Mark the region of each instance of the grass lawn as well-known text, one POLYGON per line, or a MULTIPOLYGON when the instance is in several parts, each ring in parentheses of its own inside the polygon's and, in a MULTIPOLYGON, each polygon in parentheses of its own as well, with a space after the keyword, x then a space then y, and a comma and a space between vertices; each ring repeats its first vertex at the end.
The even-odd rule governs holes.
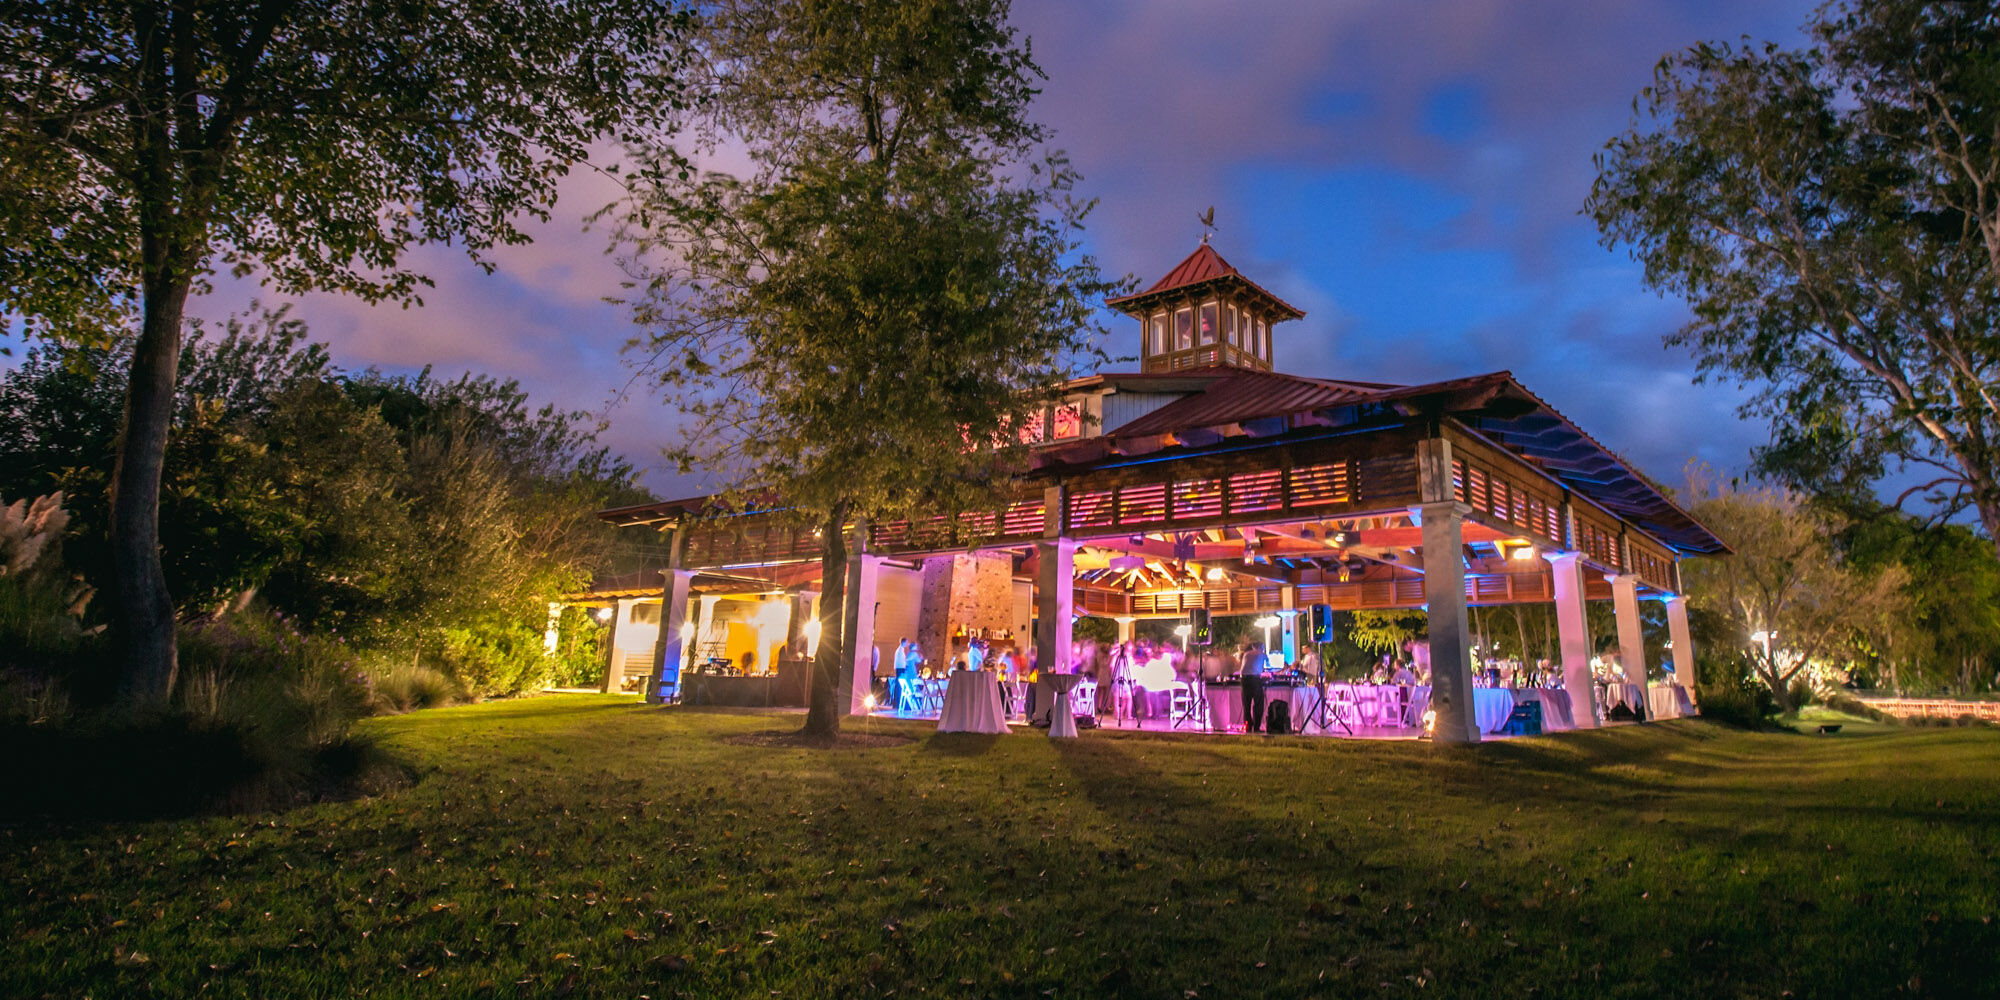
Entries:
POLYGON ((867 721, 848 729, 912 739, 876 749, 779 749, 728 739, 798 725, 798 717, 652 708, 605 696, 566 695, 377 719, 368 727, 421 775, 416 785, 386 796, 253 817, 0 832, 0 997, 303 996, 909 997, 1784 996, 2000 996, 2000 731, 1973 729, 1884 730, 1829 736, 1745 733, 1684 721, 1454 749, 1421 744, 1090 733, 1061 745, 1036 734, 937 737, 923 724, 867 721))

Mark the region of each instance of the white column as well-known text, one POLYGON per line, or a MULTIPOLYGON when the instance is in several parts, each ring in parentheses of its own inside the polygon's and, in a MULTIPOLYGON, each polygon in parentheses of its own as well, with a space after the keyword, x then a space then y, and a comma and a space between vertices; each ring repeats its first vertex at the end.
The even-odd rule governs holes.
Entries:
POLYGON ((1544 554, 1551 568, 1561 655, 1561 669, 1574 723, 1578 728, 1595 728, 1598 724, 1586 616, 1586 605, 1580 552, 1553 552, 1544 554))
POLYGON ((1462 522, 1470 508, 1453 500, 1426 504, 1419 509, 1431 653, 1432 709, 1435 713, 1434 739, 1454 744, 1479 742, 1481 736, 1474 709, 1474 688, 1469 656, 1470 644, 1465 588, 1462 522))
POLYGON ((836 701, 847 715, 866 715, 865 699, 872 693, 874 636, 878 573, 881 557, 862 553, 857 538, 848 564, 841 636, 848 659, 848 669, 842 672, 836 701))
POLYGON ((1068 669, 1071 654, 1075 541, 1067 537, 1038 542, 1036 601, 1038 624, 1036 635, 1037 670, 1044 672, 1062 672, 1068 669))
POLYGON ((1687 608, 1687 599, 1685 595, 1677 595, 1665 599, 1676 682, 1685 687, 1693 699, 1695 690, 1696 672, 1693 646, 1690 633, 1687 608))
POLYGON ((622 690, 624 659, 618 648, 618 635, 621 627, 629 622, 629 602, 615 598, 612 605, 613 612, 603 642, 603 650, 606 667, 606 678, 603 689, 607 693, 616 693, 622 690))
POLYGON ((1612 574, 1605 577, 1612 584, 1621 662, 1628 683, 1643 689, 1647 686, 1647 679, 1642 630, 1636 591, 1638 576, 1630 574, 1612 574))
MULTIPOLYGON (((681 675, 685 668, 688 643, 686 628, 693 570, 670 569, 664 571, 663 602, 659 636, 655 645, 656 654, 651 677, 646 689, 646 702, 653 703, 663 702, 663 683, 669 663, 675 676, 674 687, 678 691, 683 682, 681 675)), ((621 600, 620 617, 629 616, 629 607, 621 600)), ((704 612, 712 606, 712 599, 704 598, 704 612)))
POLYGON ((1298 661, 1297 650, 1297 587, 1289 585, 1280 588, 1281 594, 1280 629, 1282 651, 1286 666, 1295 667, 1298 661))
POLYGON ((1117 627, 1117 642, 1126 643, 1134 641, 1136 637, 1136 618, 1129 616, 1121 616, 1116 619, 1117 627))

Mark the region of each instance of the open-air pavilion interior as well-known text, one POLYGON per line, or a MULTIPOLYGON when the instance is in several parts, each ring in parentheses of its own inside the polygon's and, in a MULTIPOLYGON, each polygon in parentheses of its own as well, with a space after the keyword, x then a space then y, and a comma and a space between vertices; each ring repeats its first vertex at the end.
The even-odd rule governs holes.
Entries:
MULTIPOLYGON (((1619 703, 1653 716, 1687 708, 1693 655, 1678 567, 1682 557, 1725 553, 1723 544, 1644 477, 1504 371, 1423 385, 1364 383, 1278 373, 1273 366, 1274 327, 1305 315, 1240 274, 1205 243, 1153 287, 1110 304, 1139 322, 1141 370, 1080 378, 1031 430, 1032 468, 988 510, 953 517, 852 525, 844 607, 819 609, 819 538, 781 509, 721 512, 705 497, 605 510, 601 517, 628 530, 658 532, 666 565, 600 585, 582 598, 612 610, 607 689, 640 689, 649 700, 690 699, 692 677, 714 677, 713 697, 730 683, 760 684, 745 703, 801 703, 808 652, 834 633, 851 637, 840 703, 853 713, 908 710, 878 688, 899 639, 915 639, 929 664, 946 665, 972 639, 1020 647, 1044 673, 1067 673, 1075 662, 1073 623, 1084 615, 1113 619, 1126 639, 1140 620, 1246 615, 1276 617, 1272 666, 1296 666, 1307 610, 1426 609, 1429 619, 1429 726, 1439 740, 1472 741, 1493 733, 1473 676, 1468 607, 1552 602, 1560 635, 1560 682, 1533 694, 1578 727, 1596 725, 1619 703), (1613 602, 1623 685, 1594 683, 1584 602, 1613 602), (1637 607, 1663 600, 1672 640, 1662 682, 1650 684, 1637 607)), ((1392 726, 1383 714, 1329 731, 1414 727, 1407 696, 1392 726)))

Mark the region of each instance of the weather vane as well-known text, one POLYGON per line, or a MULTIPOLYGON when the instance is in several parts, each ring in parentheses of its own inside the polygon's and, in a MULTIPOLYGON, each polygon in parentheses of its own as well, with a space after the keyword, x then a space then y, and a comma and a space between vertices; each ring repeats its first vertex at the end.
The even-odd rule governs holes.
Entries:
POLYGON ((1215 210, 1212 204, 1202 213, 1197 217, 1204 229, 1200 240, 1203 245, 1208 244, 1216 229, 1214 221, 1215 210))

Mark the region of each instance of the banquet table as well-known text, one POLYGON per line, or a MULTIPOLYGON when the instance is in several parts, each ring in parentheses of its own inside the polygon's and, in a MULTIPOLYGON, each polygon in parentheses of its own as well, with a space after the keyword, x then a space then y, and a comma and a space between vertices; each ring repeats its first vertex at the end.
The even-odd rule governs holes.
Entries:
MULTIPOLYGON (((1246 724, 1242 702, 1242 686, 1237 683, 1211 682, 1206 687, 1211 729, 1223 731, 1244 731, 1246 724)), ((1289 713, 1293 732, 1303 732, 1307 717, 1317 707, 1319 695, 1317 689, 1310 687, 1274 684, 1266 684, 1265 691, 1267 719, 1270 704, 1277 701, 1290 702, 1289 713)))
POLYGON ((1643 687, 1623 682, 1608 682, 1603 687, 1603 708, 1607 717, 1616 705, 1623 704, 1634 711, 1648 711, 1650 707, 1647 692, 1643 687))
MULTIPOLYGON (((1505 728, 1514 708, 1515 700, 1513 692, 1505 688, 1474 687, 1473 691, 1474 697, 1474 715, 1480 731, 1484 733, 1497 733, 1505 728)), ((1420 726, 1423 715, 1430 707, 1432 688, 1427 685, 1419 685, 1411 688, 1411 706, 1410 715, 1420 726)))
POLYGON ((997 674, 986 670, 958 670, 949 676, 940 713, 937 732, 964 732, 1006 734, 1008 730, 997 674))
POLYGON ((1329 717, 1344 723, 1348 727, 1402 728, 1412 724, 1404 712, 1408 700, 1404 686, 1389 684, 1357 683, 1334 683, 1328 685, 1329 717))
POLYGON ((1575 725, 1571 703, 1566 691, 1554 688, 1530 688, 1512 689, 1516 703, 1531 701, 1539 702, 1542 707, 1542 724, 1544 731, 1556 731, 1574 729, 1575 725))
POLYGON ((1648 706, 1648 719, 1666 719, 1695 715, 1693 704, 1686 688, 1677 684, 1664 684, 1650 687, 1647 692, 1648 706))

